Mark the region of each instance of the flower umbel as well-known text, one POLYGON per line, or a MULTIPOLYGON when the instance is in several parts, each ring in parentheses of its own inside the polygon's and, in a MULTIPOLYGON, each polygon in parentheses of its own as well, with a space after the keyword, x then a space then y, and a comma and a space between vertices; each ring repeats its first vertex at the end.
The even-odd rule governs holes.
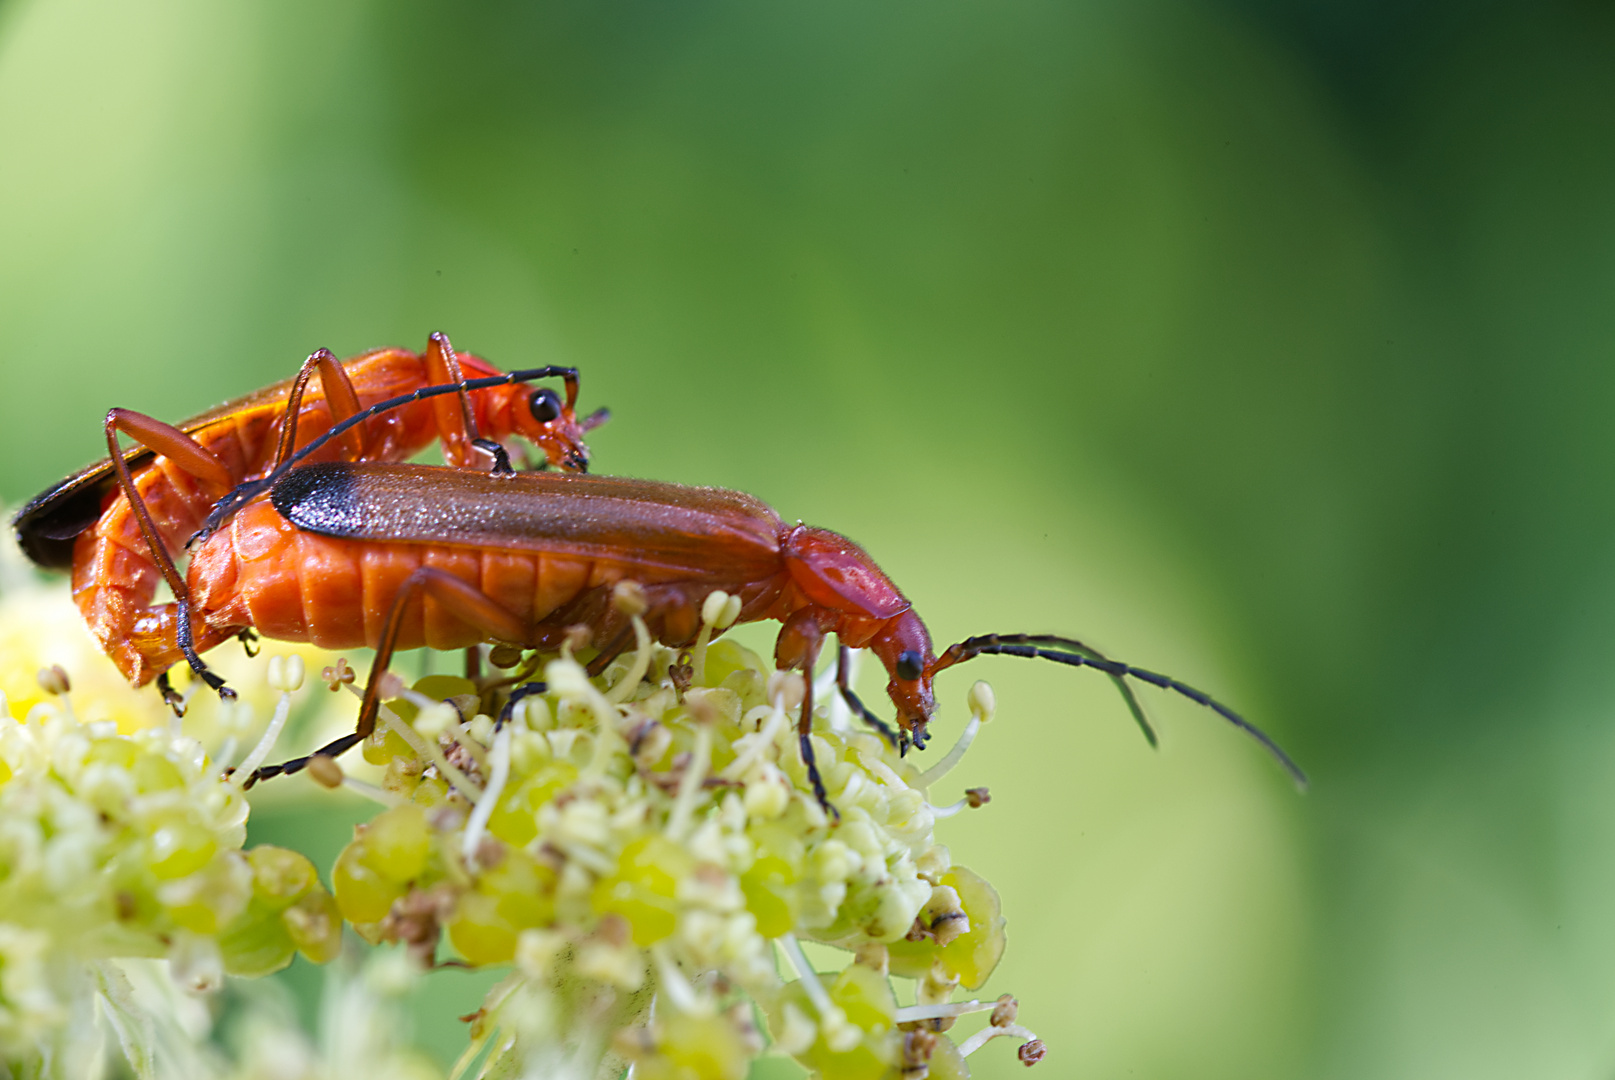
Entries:
MULTIPOLYGON (((923 773, 874 734, 848 728, 845 707, 823 687, 812 742, 836 819, 813 796, 794 732, 804 684, 715 632, 729 625, 737 604, 710 597, 698 642, 684 653, 654 646, 638 619, 639 644, 592 679, 573 657, 485 650, 497 671, 478 680, 434 675, 407 686, 389 675, 389 703, 353 777, 331 759, 316 758, 307 772, 325 786, 342 785, 385 805, 338 856, 327 892, 307 857, 282 847, 243 848, 249 804, 240 781, 274 755, 304 668, 297 656, 268 658, 232 680, 249 690, 232 711, 205 694, 183 724, 124 701, 116 684, 75 693, 76 669, 93 658, 35 659, 0 609, 0 632, 18 643, 3 665, 40 672, 21 710, 0 709, 0 1063, 15 1076, 102 1076, 112 1039, 135 1077, 433 1075, 433 1066, 403 1045, 384 1047, 394 997, 436 967, 504 965, 511 971, 470 1018, 470 1044, 452 1076, 702 1078, 738 1078, 771 1046, 827 1078, 965 1076, 964 1057, 996 1035, 1016 1038, 1029 1065, 1043 1048, 1000 1002, 953 1001, 987 981, 1006 944, 997 893, 935 840, 936 820, 987 803, 984 789, 941 807, 927 797, 994 711, 990 690, 977 683, 960 745, 923 773), (322 963, 340 952, 344 920, 379 950, 361 973, 338 976, 319 1043, 266 1021, 233 1060, 209 1035, 209 1019, 192 996, 217 990, 227 976, 262 977, 301 954, 322 963), (266 684, 278 702, 261 739, 246 703, 266 684), (817 972, 804 941, 845 950, 839 971, 817 972), (956 1044, 951 1030, 958 1017, 992 1010, 992 1024, 956 1044), (911 1005, 900 1006, 895 981, 912 980, 911 1005)), ((326 670, 329 686, 359 692, 341 661, 326 670)), ((279 780, 276 798, 296 797, 300 781, 279 780)))
POLYGON ((192 991, 214 990, 226 973, 258 976, 285 966, 298 951, 319 962, 336 955, 341 930, 334 903, 305 856, 273 846, 242 851, 248 805, 238 788, 220 779, 198 743, 159 727, 121 736, 112 722, 81 724, 61 705, 35 705, 26 723, 0 711, 0 1052, 14 1062, 47 1048, 70 1031, 68 1021, 100 993, 94 973, 108 960, 136 957, 165 957, 175 978, 192 991))
MULTIPOLYGON (((332 885, 340 912, 368 941, 401 943, 430 963, 445 941, 463 964, 515 966, 475 1019, 464 1075, 590 1076, 631 1061, 636 1077, 739 1078, 764 1045, 747 1002, 762 1006, 772 1044, 825 1077, 925 1076, 934 1061, 942 1076, 974 1045, 956 1048, 944 1033, 957 1017, 995 1004, 949 1003, 956 990, 981 987, 1003 954, 1004 923, 995 891, 937 844, 926 789, 940 774, 923 774, 875 734, 832 726, 828 714, 811 737, 837 823, 815 799, 797 748, 793 716, 804 690, 799 676, 774 672, 741 644, 703 635, 685 655, 642 642, 592 680, 572 658, 505 657, 523 676, 480 681, 434 675, 399 693, 363 753, 385 769, 379 795, 394 804, 358 832, 338 859, 332 885), (843 971, 821 975, 806 961, 800 939, 836 946, 850 953, 843 971), (541 675, 544 690, 519 698, 503 726, 494 723, 510 687, 541 675), (915 980, 915 1006, 898 1007, 892 976, 915 980)), ((981 683, 972 693, 971 737, 993 708, 990 692, 981 683)), ((988 1031, 1034 1038, 1022 1028, 996 1025, 988 1031)))

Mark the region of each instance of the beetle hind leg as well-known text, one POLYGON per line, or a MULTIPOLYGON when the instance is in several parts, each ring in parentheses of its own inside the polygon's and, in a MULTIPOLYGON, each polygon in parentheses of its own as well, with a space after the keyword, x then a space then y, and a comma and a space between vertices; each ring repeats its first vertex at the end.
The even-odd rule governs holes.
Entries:
POLYGON ((335 758, 343 754, 363 740, 356 732, 347 734, 306 756, 289 760, 279 764, 260 767, 243 782, 243 790, 249 789, 259 782, 281 775, 292 775, 305 769, 312 760, 318 757, 326 757, 335 758))
POLYGON ((493 727, 496 732, 513 719, 516 705, 526 697, 547 692, 547 684, 541 681, 524 683, 516 686, 501 709, 493 727))

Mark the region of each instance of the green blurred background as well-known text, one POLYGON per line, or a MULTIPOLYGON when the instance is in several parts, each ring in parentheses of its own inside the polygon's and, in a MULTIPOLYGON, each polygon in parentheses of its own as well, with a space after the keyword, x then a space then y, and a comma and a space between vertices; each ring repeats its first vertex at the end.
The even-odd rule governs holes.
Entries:
MULTIPOLYGON (((0 496, 15 502, 97 454, 100 414, 117 404, 175 419, 290 373, 312 347, 420 346, 433 328, 500 364, 577 363, 587 404, 616 413, 595 440, 599 470, 737 487, 865 543, 945 641, 985 630, 1064 630, 1219 694, 1268 727, 1315 777, 1304 797, 1250 744, 1190 703, 1150 696, 1166 745, 1150 753, 1104 680, 1047 665, 986 660, 943 678, 941 732, 956 731, 972 676, 995 683, 1001 715, 955 778, 993 788, 992 807, 943 825, 946 842, 1005 893, 1012 945, 989 991, 1012 990, 1052 1050, 1043 1075, 1099 1077, 1608 1077, 1615 1069, 1615 285, 1615 10, 1609 3, 1349 0, 482 4, 15 0, 0 3, 0 496)), ((978 1076, 1021 1075, 1008 1046, 983 1051, 978 1076)))

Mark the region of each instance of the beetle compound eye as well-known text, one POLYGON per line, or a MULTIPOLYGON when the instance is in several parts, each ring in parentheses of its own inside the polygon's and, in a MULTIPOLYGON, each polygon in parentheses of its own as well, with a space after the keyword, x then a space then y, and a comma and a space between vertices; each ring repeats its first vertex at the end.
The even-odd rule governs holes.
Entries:
POLYGON ((554 390, 547 388, 537 388, 529 397, 529 408, 535 420, 540 423, 548 423, 561 415, 562 405, 559 397, 554 390))
POLYGON ((919 679, 923 673, 923 662, 920 652, 908 650, 900 653, 896 660, 895 671, 897 677, 904 680, 911 681, 919 679))

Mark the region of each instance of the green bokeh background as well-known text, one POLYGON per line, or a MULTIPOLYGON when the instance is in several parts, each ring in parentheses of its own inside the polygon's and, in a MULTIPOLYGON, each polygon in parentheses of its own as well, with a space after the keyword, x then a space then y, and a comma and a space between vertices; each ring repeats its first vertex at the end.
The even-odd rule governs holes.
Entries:
MULTIPOLYGON (((290 373, 309 350, 421 344, 434 328, 505 366, 565 361, 584 369, 585 404, 615 411, 594 442, 600 470, 736 487, 859 540, 884 564, 944 641, 992 629, 1070 631, 1234 701, 1291 749, 1316 780, 1301 797, 1254 747, 1189 702, 1151 697, 1166 743, 1151 754, 1103 680, 1046 665, 986 660, 942 679, 940 731, 955 731, 972 676, 994 682, 1002 712, 956 777, 994 790, 992 807, 944 824, 945 841, 1005 893, 1012 945, 990 991, 1012 990, 1052 1051, 1044 1075, 1099 1077, 1595 1077, 1615 1072, 1615 9, 1604 3, 1185 0, 479 4, 15 0, 0 4, 0 496, 15 502, 97 454, 100 414, 117 404, 175 419, 290 373)), ((1001 1043, 982 1053, 977 1076, 1022 1075, 1001 1043)), ((314 814, 265 820, 271 833, 333 828, 314 814)))

